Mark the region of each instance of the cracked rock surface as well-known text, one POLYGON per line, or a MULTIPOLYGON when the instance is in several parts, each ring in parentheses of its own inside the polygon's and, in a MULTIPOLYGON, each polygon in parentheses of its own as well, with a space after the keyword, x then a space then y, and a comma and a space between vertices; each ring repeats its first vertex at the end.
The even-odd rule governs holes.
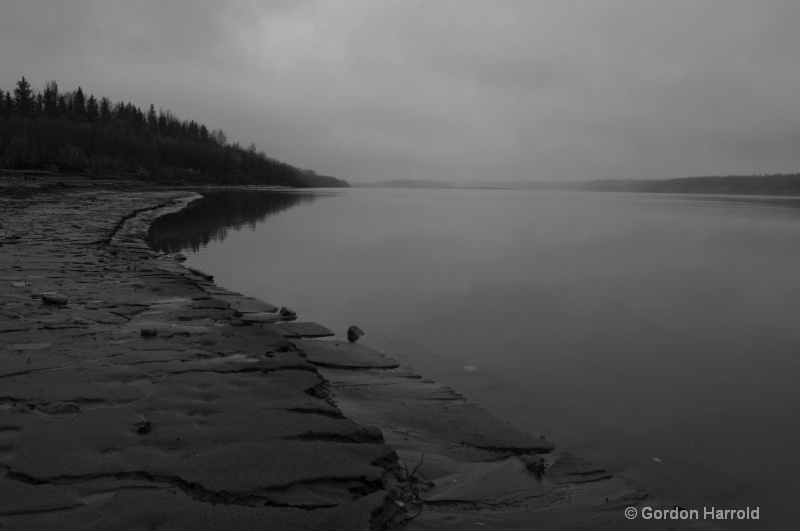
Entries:
POLYGON ((0 529, 368 529, 391 524, 396 510, 389 497, 397 465, 396 455, 379 433, 346 419, 327 394, 322 376, 286 339, 331 335, 324 327, 279 314, 278 307, 217 287, 203 272, 192 272, 171 257, 155 254, 142 240, 155 216, 181 208, 197 195, 186 192, 120 191, 87 186, 82 189, 0 196, 0 529))
MULTIPOLYGON (((416 530, 509 529, 569 530, 574 529, 596 530, 641 529, 641 522, 624 518, 624 508, 644 506, 672 508, 668 503, 650 498, 647 493, 615 477, 607 470, 579 456, 557 451, 550 440, 509 423, 450 388, 426 379, 370 347, 341 340, 291 339, 293 343, 307 360, 316 365, 327 380, 334 400, 348 418, 380 429, 385 439, 399 454, 406 482, 400 485, 405 497, 395 495, 407 518, 403 528, 416 530)), ((697 529, 682 522, 651 521, 646 524, 648 529, 697 529)), ((718 529, 712 525, 701 529, 718 529)))

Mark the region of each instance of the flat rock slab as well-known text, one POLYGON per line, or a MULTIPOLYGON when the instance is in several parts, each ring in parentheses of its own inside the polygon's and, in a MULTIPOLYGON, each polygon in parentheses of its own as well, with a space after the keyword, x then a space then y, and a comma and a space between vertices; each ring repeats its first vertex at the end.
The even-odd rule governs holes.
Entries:
MULTIPOLYGON (((0 477, 0 492, 4 492, 3 502, 0 508, 0 522, 5 524, 9 515, 31 513, 43 513, 82 507, 84 503, 79 494, 53 485, 43 485, 35 486, 10 480, 4 477, 0 477)), ((18 523, 16 529, 23 529, 18 523)))
POLYGON ((545 472, 548 478, 564 482, 575 483, 583 483, 608 479, 612 477, 609 471, 581 457, 566 453, 558 458, 545 472))
POLYGON ((291 322, 287 323, 276 323, 273 328, 283 335, 288 338, 304 338, 327 337, 331 337, 335 335, 333 331, 317 323, 311 322, 291 322))
MULTIPOLYGON (((287 507, 245 507, 220 503, 213 504, 198 500, 190 494, 168 486, 144 488, 140 485, 129 486, 117 481, 113 486, 104 482, 90 490, 86 485, 65 485, 53 488, 38 497, 53 496, 53 502, 45 505, 52 510, 45 512, 13 513, 2 517, 3 529, 15 530, 60 531, 66 529, 80 529, 84 531, 127 531, 131 529, 205 530, 239 530, 310 531, 350 531, 360 529, 371 529, 374 510, 394 502, 388 499, 387 492, 379 491, 348 504, 312 510, 287 507), (71 511, 55 510, 72 506, 71 511), (96 503, 104 498, 108 499, 108 503, 96 503), (56 499, 55 489, 61 491, 56 499)), ((29 490, 40 489, 40 485, 29 490)))
POLYGON ((29 329, 29 325, 27 325, 18 321, 0 321, 0 333, 19 331, 24 331, 29 329))
POLYGON ((278 311, 279 307, 276 306, 251 297, 215 294, 215 299, 227 302, 234 309, 243 314, 250 313, 273 313, 278 311))
POLYGON ((471 449, 483 452, 488 458, 496 459, 498 455, 525 453, 546 453, 552 451, 554 443, 541 435, 535 434, 510 423, 478 404, 469 401, 448 387, 410 377, 408 371, 401 369, 364 370, 340 369, 321 367, 322 374, 330 381, 338 402, 349 415, 353 414, 362 423, 374 425, 385 432, 425 434, 426 439, 441 441, 447 446, 471 449))
POLYGON ((380 352, 368 346, 335 340, 310 340, 299 339, 291 341, 306 358, 310 362, 317 366, 353 369, 389 369, 399 367, 397 362, 380 352))
POLYGON ((275 323, 284 321, 288 321, 296 319, 296 317, 287 317, 275 312, 255 312, 251 313, 245 313, 240 316, 241 320, 248 323, 275 323))
POLYGON ((146 395, 151 384, 141 378, 140 374, 134 373, 122 367, 100 368, 96 366, 81 367, 56 368, 4 377, 1 382, 5 399, 33 405, 50 404, 69 402, 80 404, 104 405, 109 406, 133 401, 146 395))
MULTIPOLYGON (((526 472, 517 458, 511 457, 502 460, 472 464, 469 468, 452 467, 458 471, 437 478, 435 486, 426 493, 425 500, 442 503, 449 502, 465 502, 480 503, 490 499, 509 502, 521 500, 531 496, 543 496, 552 490, 554 485, 526 472)), ((438 463, 435 456, 428 456, 428 469, 432 467, 445 468, 452 463, 438 463)), ((565 502, 569 494, 565 491, 561 503, 565 502)))

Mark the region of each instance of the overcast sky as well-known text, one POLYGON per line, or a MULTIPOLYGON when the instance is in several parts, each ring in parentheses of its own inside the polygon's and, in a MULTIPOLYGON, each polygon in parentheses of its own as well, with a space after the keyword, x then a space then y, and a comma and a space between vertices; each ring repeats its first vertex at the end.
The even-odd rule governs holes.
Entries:
POLYGON ((36 89, 55 78, 63 92, 81 87, 87 93, 172 110, 176 115, 224 130, 231 142, 252 143, 272 157, 354 182, 407 178, 458 180, 581 180, 601 178, 645 178, 800 171, 800 3, 796 1, 681 0, 577 1, 256 0, 252 1, 180 0, 0 0, 0 88, 9 91, 23 74, 36 89))

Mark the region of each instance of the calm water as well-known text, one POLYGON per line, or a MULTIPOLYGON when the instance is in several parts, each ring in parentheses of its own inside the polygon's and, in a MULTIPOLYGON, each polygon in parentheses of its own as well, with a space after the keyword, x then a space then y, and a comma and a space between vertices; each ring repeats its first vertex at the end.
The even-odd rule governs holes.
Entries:
POLYGON ((792 510, 798 492, 800 429, 796 421, 800 400, 800 201, 783 199, 484 190, 352 190, 318 193, 222 193, 192 204, 188 210, 162 219, 152 229, 156 249, 191 252, 189 263, 215 275, 219 284, 297 310, 303 319, 320 321, 341 334, 353 323, 369 333, 365 340, 429 377, 448 384, 514 422, 551 437, 559 447, 585 453, 628 480, 690 509, 761 507, 761 521, 731 528, 780 530, 797 520, 792 510))

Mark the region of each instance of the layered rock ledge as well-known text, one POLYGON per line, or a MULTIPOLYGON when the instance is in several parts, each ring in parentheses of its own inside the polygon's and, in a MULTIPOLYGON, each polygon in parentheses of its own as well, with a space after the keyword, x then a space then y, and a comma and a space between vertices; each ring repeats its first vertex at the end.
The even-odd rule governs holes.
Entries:
POLYGON ((624 519, 623 508, 641 503, 647 496, 576 456, 553 454, 553 442, 506 422, 448 388, 430 382, 369 347, 338 340, 322 324, 300 322, 277 306, 217 287, 209 274, 186 268, 172 257, 156 254, 143 241, 148 226, 155 217, 180 208, 197 196, 193 193, 85 186, 79 189, 47 187, 0 195, 0 529, 195 529, 462 529, 466 527, 562 529, 617 529, 633 525, 624 519))

